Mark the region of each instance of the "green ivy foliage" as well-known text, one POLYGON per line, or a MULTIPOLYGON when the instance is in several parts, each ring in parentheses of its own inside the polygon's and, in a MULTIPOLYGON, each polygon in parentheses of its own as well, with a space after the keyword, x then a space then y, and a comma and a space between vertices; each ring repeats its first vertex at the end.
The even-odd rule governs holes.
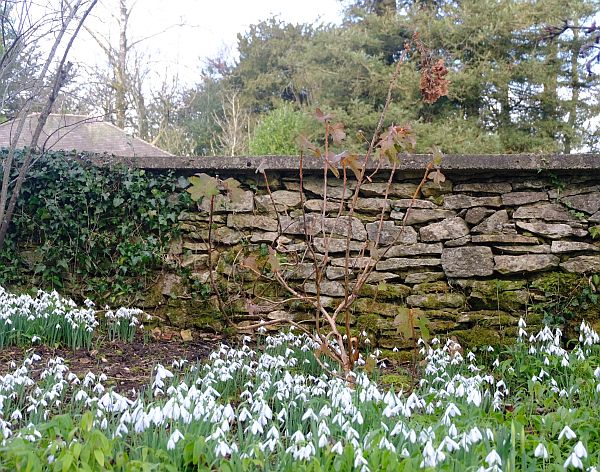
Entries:
POLYGON ((171 174, 154 174, 141 169, 132 169, 123 167, 103 168, 92 165, 89 159, 61 153, 49 153, 38 161, 32 169, 23 187, 5 246, 0 250, 0 284, 32 286, 38 284, 46 288, 58 288, 74 296, 88 297, 107 302, 126 301, 146 285, 155 272, 163 267, 169 241, 176 235, 178 215, 191 204, 191 198, 180 188, 186 184, 171 174))

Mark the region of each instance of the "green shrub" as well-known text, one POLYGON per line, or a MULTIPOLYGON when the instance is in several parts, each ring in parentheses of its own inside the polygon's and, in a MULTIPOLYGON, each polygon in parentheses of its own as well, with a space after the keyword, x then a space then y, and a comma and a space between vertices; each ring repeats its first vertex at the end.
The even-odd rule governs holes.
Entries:
POLYGON ((311 122, 310 118, 300 111, 294 110, 290 104, 283 104, 282 106, 273 110, 268 113, 259 121, 249 142, 249 150, 252 155, 294 155, 299 153, 299 148, 297 143, 297 139, 299 135, 307 132, 311 126, 311 122))

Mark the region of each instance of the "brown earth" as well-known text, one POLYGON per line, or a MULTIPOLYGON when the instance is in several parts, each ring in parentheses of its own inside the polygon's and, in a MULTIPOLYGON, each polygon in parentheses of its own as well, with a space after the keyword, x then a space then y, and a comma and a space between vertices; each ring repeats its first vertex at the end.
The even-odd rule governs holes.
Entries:
POLYGON ((96 342, 91 350, 82 349, 76 350, 65 348, 53 348, 46 346, 11 346, 0 349, 0 376, 15 370, 11 366, 11 360, 18 366, 27 358, 37 353, 42 359, 33 369, 40 370, 44 368, 48 360, 58 356, 64 358, 69 369, 81 378, 90 371, 97 375, 103 373, 107 376, 106 387, 112 387, 121 394, 132 395, 132 389, 139 390, 151 382, 153 368, 159 363, 169 368, 174 360, 187 359, 191 364, 203 360, 224 340, 221 336, 201 335, 194 334, 194 339, 185 342, 178 336, 157 336, 146 341, 139 334, 131 344, 122 341, 104 342, 96 342))

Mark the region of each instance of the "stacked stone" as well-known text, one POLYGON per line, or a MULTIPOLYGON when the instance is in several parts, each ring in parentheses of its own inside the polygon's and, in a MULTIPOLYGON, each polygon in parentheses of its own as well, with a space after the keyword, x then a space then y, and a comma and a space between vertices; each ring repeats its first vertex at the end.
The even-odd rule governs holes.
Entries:
MULTIPOLYGON (((345 254, 348 245, 351 283, 360 269, 374 264, 374 269, 353 309, 353 325, 374 334, 380 346, 393 347, 402 344, 396 318, 400 307, 408 307, 426 319, 433 334, 453 334, 466 343, 493 342, 515 334, 518 318, 526 313, 528 306, 543 299, 543 294, 532 290, 536 280, 548 273, 592 274, 600 271, 600 244, 591 238, 590 228, 600 223, 600 184, 567 179, 561 192, 545 181, 513 177, 489 181, 447 180, 439 185, 429 181, 417 192, 417 181, 393 182, 389 187, 384 179, 363 184, 352 217, 348 216, 350 198, 357 183, 351 181, 345 189, 339 180, 332 180, 325 192, 322 179, 309 176, 304 181, 304 199, 300 193, 298 178, 275 178, 269 191, 243 180, 244 195, 234 203, 224 194, 215 198, 212 231, 216 276, 228 275, 227 264, 219 264, 219 252, 246 254, 259 250, 262 244, 272 245, 288 257, 289 264, 282 267, 287 278, 311 294, 316 293, 313 258, 321 260, 328 255, 325 277, 319 288, 325 304, 334 305, 345 293, 345 254), (374 240, 378 240, 377 261, 371 257, 374 240), (306 245, 306 234, 313 238, 312 251, 306 245), (324 238, 324 232, 334 239, 324 238)), ((182 214, 180 218, 183 235, 179 256, 181 265, 191 270, 193 277, 205 284, 208 280, 208 202, 201 202, 198 212, 182 214)), ((266 313, 274 320, 302 315, 289 309, 266 313)))

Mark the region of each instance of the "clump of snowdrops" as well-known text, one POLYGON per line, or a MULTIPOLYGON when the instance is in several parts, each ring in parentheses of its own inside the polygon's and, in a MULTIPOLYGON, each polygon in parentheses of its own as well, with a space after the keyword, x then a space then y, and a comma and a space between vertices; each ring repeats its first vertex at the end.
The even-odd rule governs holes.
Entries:
POLYGON ((52 346, 62 345, 74 349, 91 347, 96 328, 103 323, 108 332, 110 341, 117 339, 127 341, 133 340, 137 327, 141 327, 143 312, 137 309, 121 308, 115 311, 107 309, 104 317, 100 317, 92 301, 86 299, 82 307, 78 307, 73 300, 61 296, 55 291, 50 292, 38 291, 35 297, 25 294, 15 295, 0 287, 0 348, 11 345, 44 344, 52 346))
POLYGON ((462 351, 451 341, 443 343, 436 339, 421 344, 424 366, 420 381, 411 393, 384 389, 359 368, 353 386, 336 376, 327 375, 314 359, 315 346, 308 337, 291 332, 265 337, 262 349, 251 348, 248 339, 238 348, 221 345, 204 364, 191 365, 184 361, 175 361, 169 366, 157 365, 145 390, 124 395, 104 388, 105 377, 89 373, 81 379, 69 371, 60 357, 45 362, 35 355, 0 380, 0 469, 46 470, 49 464, 55 470, 189 470, 344 471, 449 470, 497 471, 528 470, 593 470, 600 459, 600 413, 597 407, 600 396, 600 337, 586 324, 582 322, 580 342, 568 351, 560 345, 561 332, 547 328, 529 335, 523 320, 516 345, 498 352, 492 348, 477 355, 462 351))

